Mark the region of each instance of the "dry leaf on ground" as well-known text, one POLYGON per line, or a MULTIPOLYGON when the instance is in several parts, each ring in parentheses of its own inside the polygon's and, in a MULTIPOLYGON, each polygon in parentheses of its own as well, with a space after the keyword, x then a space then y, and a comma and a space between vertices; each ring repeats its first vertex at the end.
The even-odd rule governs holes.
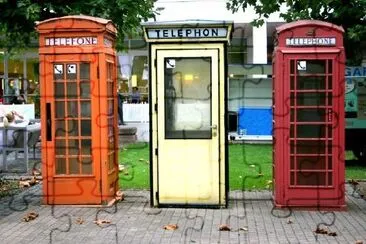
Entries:
POLYGON ((168 224, 170 225, 165 225, 163 228, 166 230, 174 230, 178 229, 178 228, 177 224, 168 224))
POLYGON ((363 244, 363 241, 359 240, 358 240, 354 243, 357 244, 363 244))
POLYGON ((318 227, 315 231, 315 233, 320 234, 328 234, 328 230, 324 228, 320 228, 318 227))
POLYGON ((42 174, 41 173, 38 169, 33 169, 32 172, 33 177, 34 176, 38 176, 42 174))
POLYGON ((238 230, 247 231, 248 231, 248 228, 244 227, 243 227, 238 230))
POLYGON ((291 218, 288 218, 287 220, 287 224, 292 224, 293 222, 291 218))
POLYGON ((38 217, 38 213, 34 212, 29 212, 22 220, 26 222, 28 222, 32 220, 33 220, 38 217))
POLYGON ((125 166, 123 165, 119 165, 119 172, 123 171, 125 168, 125 166))
POLYGON ((112 222, 109 220, 97 220, 95 221, 94 222, 94 223, 100 226, 103 226, 103 224, 109 224, 112 222))
POLYGON ((115 196, 115 200, 118 201, 123 201, 124 199, 124 193, 120 190, 116 192, 115 196))
POLYGON ((75 223, 80 225, 84 223, 84 222, 83 218, 79 217, 78 217, 75 222, 77 222, 75 223))
POLYGON ((328 232, 328 236, 337 236, 337 233, 335 232, 328 232))
POLYGON ((230 231, 231 229, 227 224, 223 224, 219 226, 219 230, 222 231, 230 231))

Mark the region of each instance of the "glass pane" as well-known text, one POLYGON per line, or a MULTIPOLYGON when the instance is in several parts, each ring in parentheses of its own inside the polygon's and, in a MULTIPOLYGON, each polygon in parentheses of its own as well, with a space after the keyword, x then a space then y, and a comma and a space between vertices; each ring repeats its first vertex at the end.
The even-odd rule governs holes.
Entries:
POLYGON ((67 102, 67 115, 68 117, 77 118, 78 116, 78 105, 77 101, 70 101, 72 102, 67 102))
POLYGON ((55 142, 55 153, 56 155, 60 155, 64 156, 66 151, 65 149, 66 147, 65 140, 61 139, 56 139, 55 142))
POLYGON ((328 89, 332 89, 332 76, 327 76, 328 82, 328 89))
POLYGON ((326 77, 311 77, 297 76, 297 87, 295 87, 299 90, 319 90, 326 89, 326 77))
POLYGON ((81 163, 82 163, 81 167, 82 165, 82 174, 92 174, 92 159, 89 157, 83 157, 81 163))
POLYGON ((79 159, 77 158, 69 158, 69 174, 78 174, 80 173, 79 168, 79 159))
POLYGON ((64 98, 65 96, 64 87, 64 83, 62 82, 55 82, 54 85, 54 93, 55 93, 54 95, 56 99, 60 98, 64 98))
POLYGON ((81 136, 91 136, 91 121, 89 120, 81 120, 81 136))
POLYGON ((90 83, 88 82, 81 82, 80 85, 80 94, 81 98, 90 98, 90 83))
POLYGON ((67 80, 76 80, 77 78, 77 64, 67 64, 66 67, 66 72, 67 70, 66 76, 67 80))
POLYGON ((313 169, 326 169, 326 157, 324 156, 298 156, 297 159, 297 168, 298 170, 313 169))
POLYGON ((79 142, 76 138, 76 140, 72 139, 69 139, 68 142, 68 154, 71 155, 78 155, 79 153, 79 142))
POLYGON ((211 58, 165 58, 165 79, 164 83, 165 87, 165 137, 173 139, 195 138, 211 138, 211 58))
POLYGON ((75 82, 68 82, 70 83, 66 83, 67 91, 67 98, 76 98, 77 96, 77 83, 75 82))
POLYGON ((63 80, 64 78, 64 68, 63 64, 54 64, 54 80, 63 80))
POLYGON ((325 130, 326 126, 324 125, 297 125, 297 137, 300 138, 324 138, 325 136, 325 130))
POLYGON ((290 185, 294 185, 295 179, 294 180, 295 176, 295 173, 293 172, 291 172, 290 179, 290 185))
POLYGON ((113 115, 114 111, 114 101, 112 100, 108 100, 108 115, 113 115))
POLYGON ((324 60, 298 60, 297 63, 297 70, 298 74, 324 74, 326 70, 326 61, 324 60))
POLYGON ((88 63, 81 63, 80 66, 80 80, 89 80, 90 78, 90 64, 88 63))
POLYGON ((310 92, 312 93, 298 93, 297 96, 297 100, 296 98, 297 105, 302 106, 320 106, 325 105, 325 101, 326 93, 314 93, 310 92))
POLYGON ((326 110, 321 108, 317 108, 319 109, 298 109, 297 112, 297 121, 302 122, 324 122, 326 117, 326 110))
POLYGON ((325 172, 307 172, 301 171, 303 172, 297 172, 297 185, 298 185, 317 186, 326 184, 325 175, 326 177, 325 172))
POLYGON ((294 69, 295 71, 295 61, 294 60, 290 60, 290 74, 295 74, 294 69))
POLYGON ((55 118, 64 118, 65 116, 65 108, 64 106, 65 102, 61 101, 56 101, 55 104, 55 118))
POLYGON ((81 154, 84 155, 91 155, 91 149, 92 143, 91 145, 91 140, 81 140, 81 154))
POLYGON ((295 153, 295 147, 296 149, 298 154, 315 154, 313 153, 324 154, 325 152, 325 147, 326 149, 325 141, 319 141, 321 140, 316 141, 297 141, 296 145, 292 140, 291 145, 291 153, 295 153))
MULTIPOLYGON (((328 167, 327 165, 328 169, 332 169, 333 167, 332 156, 328 156, 328 167)), ((328 151, 328 153, 333 153, 330 151, 328 151)))
POLYGON ((69 136, 77 136, 79 135, 78 126, 78 120, 68 120, 68 132, 69 136))
POLYGON ((56 158, 56 163, 55 167, 56 171, 56 174, 66 174, 66 158, 56 158))
POLYGON ((81 117, 83 117, 90 118, 91 116, 91 111, 90 102, 88 101, 86 102, 84 101, 79 102, 81 103, 81 117))
POLYGON ((328 60, 328 73, 332 73, 333 68, 332 65, 332 63, 333 65, 332 60, 328 60))
POLYGON ((333 184, 333 180, 332 182, 333 177, 331 176, 333 176, 332 172, 329 172, 328 175, 328 186, 332 186, 333 184))
POLYGON ((107 96, 109 97, 113 97, 114 93, 113 95, 113 83, 111 82, 107 82, 107 96))
POLYGON ((66 127, 65 126, 65 122, 64 120, 60 121, 61 120, 56 120, 55 123, 55 127, 56 133, 55 131, 56 137, 61 137, 65 136, 66 127))

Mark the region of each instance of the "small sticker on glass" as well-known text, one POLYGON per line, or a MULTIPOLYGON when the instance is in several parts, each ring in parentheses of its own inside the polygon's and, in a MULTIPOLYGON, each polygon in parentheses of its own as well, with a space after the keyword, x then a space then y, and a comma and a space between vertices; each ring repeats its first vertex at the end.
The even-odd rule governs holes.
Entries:
POLYGON ((298 61, 297 64, 297 70, 302 71, 306 71, 306 61, 298 61))
POLYGON ((63 74, 63 65, 61 64, 58 64, 54 65, 54 74, 63 74))
POLYGON ((67 73, 70 74, 76 74, 76 64, 68 64, 67 67, 67 73))
POLYGON ((175 68, 176 63, 175 60, 176 59, 168 59, 166 62, 166 68, 170 69, 175 68))

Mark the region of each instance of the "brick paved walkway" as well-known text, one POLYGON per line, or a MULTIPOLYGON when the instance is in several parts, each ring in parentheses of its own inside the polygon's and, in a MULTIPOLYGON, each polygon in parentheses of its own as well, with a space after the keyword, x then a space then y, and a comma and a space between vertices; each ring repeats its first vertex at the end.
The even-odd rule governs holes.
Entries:
MULTIPOLYGON (((95 208, 57 207, 40 205, 41 185, 37 185, 13 198, 4 198, 0 200, 0 243, 101 243, 243 243, 353 243, 357 240, 362 240, 366 244, 366 201, 352 194, 352 189, 348 186, 347 201, 348 211, 323 214, 318 211, 306 211, 272 210, 272 203, 270 199, 270 192, 230 192, 230 205, 228 209, 154 209, 149 207, 149 193, 145 191, 126 191, 125 200, 112 207, 103 209, 95 208), (329 230, 337 233, 335 237, 321 234, 317 234, 313 232, 320 223, 325 223, 329 225, 329 230), (30 210, 38 213, 39 217, 29 222, 22 222, 21 220, 30 210), (97 218, 110 220, 112 222, 101 227, 92 222, 97 218), (164 230, 163 226, 169 224, 178 224, 178 230, 164 230), (231 231, 219 231, 219 225, 226 223, 231 227, 231 231), (81 224, 76 223, 78 216, 85 222, 81 224), (288 223, 289 218, 293 223, 288 223)), ((324 224, 319 226, 325 228, 324 224)))

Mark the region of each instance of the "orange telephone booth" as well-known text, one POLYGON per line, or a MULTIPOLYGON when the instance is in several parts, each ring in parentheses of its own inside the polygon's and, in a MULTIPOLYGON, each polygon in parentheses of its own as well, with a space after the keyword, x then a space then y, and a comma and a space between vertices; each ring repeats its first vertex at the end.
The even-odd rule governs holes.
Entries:
POLYGON ((273 126, 274 148, 274 203, 278 207, 336 208, 341 209, 345 207, 345 190, 344 183, 345 179, 344 156, 344 96, 345 80, 344 76, 345 64, 345 57, 343 45, 343 28, 324 22, 306 20, 285 24, 277 28, 278 41, 274 52, 273 71, 273 108, 274 122, 273 126))
POLYGON ((82 204, 105 205, 113 201, 115 194, 118 189, 118 149, 117 102, 115 98, 117 89, 116 79, 117 73, 117 65, 116 52, 113 47, 116 35, 116 29, 112 22, 104 19, 79 15, 81 16, 69 16, 50 19, 37 23, 37 30, 39 34, 39 44, 41 99, 42 149, 43 199, 45 204, 82 204))

